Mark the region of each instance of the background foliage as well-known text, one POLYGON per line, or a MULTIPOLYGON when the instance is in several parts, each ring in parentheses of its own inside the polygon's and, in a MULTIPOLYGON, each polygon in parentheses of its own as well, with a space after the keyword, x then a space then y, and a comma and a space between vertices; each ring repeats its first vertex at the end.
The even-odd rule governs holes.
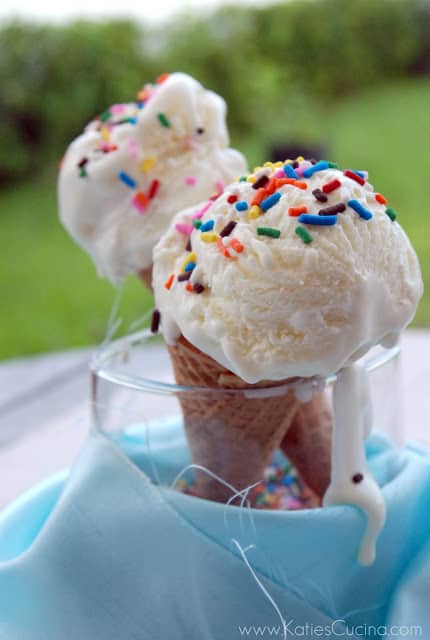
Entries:
MULTIPOLYGON (((247 153, 251 164, 263 160, 274 141, 321 145, 340 163, 368 166, 379 189, 392 197, 404 225, 418 249, 426 281, 430 290, 430 230, 426 209, 426 187, 430 134, 428 121, 430 56, 430 3, 426 0, 295 0, 261 8, 222 8, 208 18, 187 14, 160 28, 148 28, 132 21, 78 22, 52 26, 15 22, 0 26, 0 227, 5 268, 0 271, 0 288, 9 312, 0 319, 0 357, 94 342, 101 338, 114 292, 107 283, 98 281, 88 258, 71 243, 55 218, 55 168, 68 142, 82 130, 83 124, 111 103, 129 100, 144 83, 166 70, 184 70, 227 98, 233 144, 247 153), (405 181, 405 165, 411 160, 415 168, 405 181)), ((151 303, 135 282, 128 284, 125 307, 130 316, 142 315, 151 303)), ((422 325, 430 325, 430 298, 425 298, 416 320, 422 325)))

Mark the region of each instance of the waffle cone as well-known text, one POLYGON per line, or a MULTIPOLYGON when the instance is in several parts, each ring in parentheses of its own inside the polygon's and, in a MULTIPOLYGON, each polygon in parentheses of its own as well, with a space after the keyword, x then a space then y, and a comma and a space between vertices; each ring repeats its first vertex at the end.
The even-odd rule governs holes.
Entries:
POLYGON ((152 281, 152 274, 153 270, 152 265, 151 266, 144 269, 138 270, 137 274, 139 278, 143 283, 149 291, 153 292, 152 281))
MULTIPOLYGON (((237 489, 242 490, 263 478, 264 471, 274 452, 279 446, 297 411, 298 405, 294 390, 285 388, 286 380, 278 383, 266 382, 249 385, 190 344, 185 338, 181 337, 174 346, 168 346, 177 384, 200 387, 204 390, 186 391, 178 394, 184 417, 184 423, 193 463, 204 467, 237 489), (251 390, 279 387, 277 391, 255 397, 250 396, 251 390)), ((232 495, 232 491, 203 471, 196 469, 196 488, 199 496, 216 501, 226 501, 232 495)))
POLYGON ((295 467, 308 486, 314 491, 318 497, 322 498, 330 482, 332 423, 332 411, 327 393, 315 393, 310 402, 300 403, 290 426, 286 432, 281 444, 281 449, 295 467))

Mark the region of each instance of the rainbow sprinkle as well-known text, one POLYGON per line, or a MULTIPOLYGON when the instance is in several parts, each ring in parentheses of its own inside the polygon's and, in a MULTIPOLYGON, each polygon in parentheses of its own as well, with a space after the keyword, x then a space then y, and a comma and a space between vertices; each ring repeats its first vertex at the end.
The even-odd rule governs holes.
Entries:
POLYGON ((297 226, 295 229, 295 233, 303 240, 304 244, 310 244, 313 240, 312 236, 309 233, 305 228, 301 226, 297 226))
POLYGON ((171 126, 170 120, 168 118, 164 113, 159 113, 158 112, 157 117, 161 125, 166 128, 170 128, 171 126))
MULTIPOLYGON (((238 237, 231 237, 242 225, 258 219, 265 215, 268 223, 272 216, 270 211, 280 200, 284 193, 286 201, 289 192, 280 189, 296 187, 305 191, 310 184, 306 181, 319 172, 338 167, 336 163, 325 161, 305 160, 301 157, 293 161, 289 160, 274 163, 268 162, 262 167, 257 167, 251 175, 238 177, 238 182, 247 182, 251 188, 230 187, 230 192, 217 192, 197 211, 191 217, 191 223, 176 223, 177 231, 188 236, 186 248, 187 255, 184 260, 177 280, 184 283, 186 290, 191 293, 202 293, 206 287, 201 283, 193 284, 189 274, 198 266, 195 254, 191 253, 191 236, 195 230, 200 234, 192 236, 205 243, 214 244, 224 258, 231 260, 240 259, 240 254, 246 251, 246 243, 241 242, 238 237), (201 220, 213 203, 219 196, 225 196, 213 219, 201 220), (224 225, 218 223, 223 215, 228 216, 224 225), (299 174, 304 179, 298 180, 299 174)), ((339 214, 346 212, 348 206, 367 222, 374 216, 358 199, 351 199, 346 202, 339 201, 342 195, 340 191, 343 181, 341 174, 339 177, 321 180, 321 188, 313 189, 312 193, 316 200, 314 204, 298 204, 287 208, 288 216, 296 218, 299 224, 294 228, 294 232, 305 245, 311 244, 314 240, 307 227, 323 227, 334 226, 339 223, 339 214), (318 209, 318 203, 331 203, 327 206, 318 209)), ((283 233, 280 228, 257 224, 251 226, 257 237, 279 239, 283 233)), ((353 180, 362 186, 367 182, 367 172, 348 169, 342 172, 345 177, 353 180)), ((388 201, 380 194, 374 194, 375 201, 384 206, 388 201)), ((386 207, 384 212, 394 221, 397 215, 393 209, 386 207)), ((294 193, 295 202, 300 203, 300 196, 294 193)))
POLYGON ((135 188, 137 183, 136 182, 130 175, 123 171, 120 171, 118 175, 119 179, 127 186, 131 188, 135 188))
MULTIPOLYGON (((249 503, 252 508, 259 509, 282 510, 297 510, 313 508, 320 506, 320 500, 301 479, 293 466, 286 461, 274 459, 264 472, 264 479, 249 492, 248 497, 249 503)), ((177 485, 178 490, 190 496, 197 496, 196 488, 191 479, 182 478, 177 485)), ((240 498, 232 504, 240 504, 240 498)))
POLYGON ((359 216, 365 220, 370 220, 373 216, 372 212, 365 208, 359 201, 355 199, 352 199, 348 201, 348 206, 352 208, 359 216))
POLYGON ((270 227, 257 227, 256 231, 259 236, 265 236, 275 238, 279 238, 281 234, 280 230, 270 227))

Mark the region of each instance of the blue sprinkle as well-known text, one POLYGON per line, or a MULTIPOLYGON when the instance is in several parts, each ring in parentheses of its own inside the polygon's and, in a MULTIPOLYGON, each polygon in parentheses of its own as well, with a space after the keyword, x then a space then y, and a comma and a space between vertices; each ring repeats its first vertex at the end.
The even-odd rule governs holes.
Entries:
POLYGON ((310 167, 309 167, 303 171, 303 175, 305 178, 309 178, 315 173, 330 168, 329 163, 330 162, 324 161, 320 161, 310 167))
POLYGON ((355 199, 353 199, 348 201, 348 206, 352 208, 360 217, 366 220, 370 220, 373 216, 372 212, 365 208, 360 202, 355 199))
POLYGON ((271 494, 275 493, 276 489, 276 484, 272 482, 268 482, 266 486, 267 491, 271 494))
POLYGON ((332 215, 322 216, 310 214, 301 214, 298 219, 298 221, 308 225, 325 226, 331 226, 336 224, 337 220, 337 215, 332 215))
POLYGON ((196 266, 196 263, 191 261, 185 265, 184 270, 185 272, 189 272, 193 270, 196 266))
POLYGON ((235 205, 236 210, 239 211, 244 211, 248 210, 248 203, 245 201, 238 201, 235 205))
POLYGON ((136 105, 139 110, 143 109, 144 107, 144 103, 140 101, 136 102, 136 105))
POLYGON ((280 192, 275 192, 260 203, 260 206, 261 210, 265 212, 272 207, 280 200, 281 196, 280 192))
POLYGON ((201 232, 204 232, 213 230, 214 226, 214 220, 209 220, 201 224, 200 229, 201 232))
POLYGON ((135 188, 136 186, 136 182, 130 175, 123 171, 120 171, 118 175, 119 179, 126 185, 131 188, 135 188))
POLYGON ((352 172, 358 175, 364 179, 366 178, 366 174, 365 172, 353 169, 351 169, 352 172))
POLYGON ((292 166, 291 164, 285 164, 283 168, 285 174, 288 178, 297 179, 300 177, 298 175, 292 166))
POLYGON ((137 124, 137 121, 138 123, 137 117, 129 117, 128 119, 128 123, 133 124, 137 124))
POLYGON ((285 475, 282 481, 282 484, 287 487, 293 485, 295 481, 294 480, 290 475, 285 475))

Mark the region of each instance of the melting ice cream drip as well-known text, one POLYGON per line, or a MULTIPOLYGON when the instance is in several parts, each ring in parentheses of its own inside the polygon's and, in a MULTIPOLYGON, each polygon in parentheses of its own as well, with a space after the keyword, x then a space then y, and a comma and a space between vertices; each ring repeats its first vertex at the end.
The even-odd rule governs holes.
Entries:
POLYGON ((371 420, 370 402, 367 372, 357 364, 353 364, 339 371, 334 387, 333 396, 334 419, 332 453, 332 471, 331 482, 324 498, 324 505, 341 504, 349 503, 361 509, 367 515, 367 523, 359 551, 359 562, 364 565, 371 565, 375 558, 375 548, 378 535, 385 523, 385 505, 381 490, 371 475, 367 467, 364 446, 364 441, 370 430, 371 420))

